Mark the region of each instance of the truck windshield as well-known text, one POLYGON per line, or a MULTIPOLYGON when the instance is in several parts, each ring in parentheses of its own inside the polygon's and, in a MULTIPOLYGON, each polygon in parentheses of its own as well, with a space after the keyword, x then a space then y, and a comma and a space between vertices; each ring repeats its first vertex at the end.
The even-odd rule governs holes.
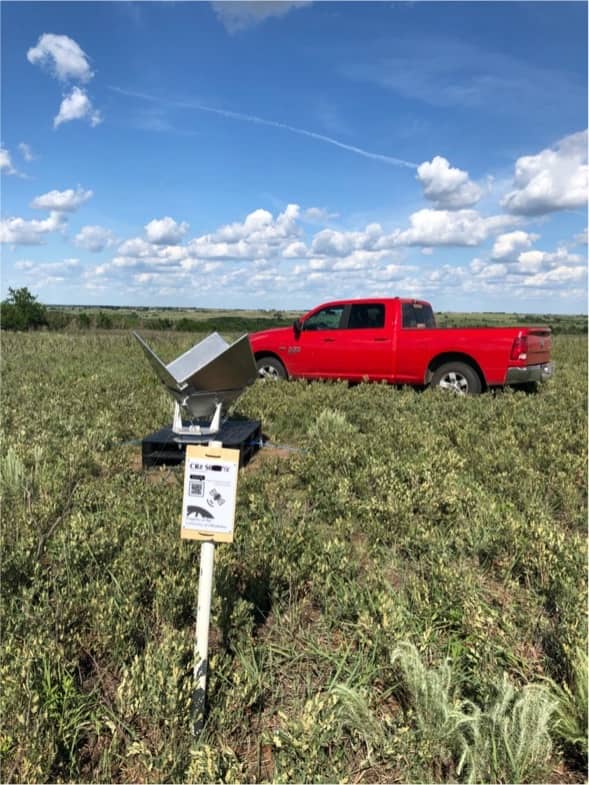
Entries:
POLYGON ((403 328, 435 328, 436 326, 434 315, 431 306, 428 304, 415 302, 417 303, 402 303, 402 316, 403 328))

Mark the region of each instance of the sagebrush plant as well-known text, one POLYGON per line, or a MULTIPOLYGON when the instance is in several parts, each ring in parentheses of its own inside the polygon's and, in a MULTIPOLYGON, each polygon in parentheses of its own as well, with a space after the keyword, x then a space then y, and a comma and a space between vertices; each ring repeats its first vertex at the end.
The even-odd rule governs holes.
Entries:
POLYGON ((1 492, 4 497, 14 495, 25 492, 27 487, 27 474, 24 462, 16 451, 12 446, 8 446, 0 458, 0 470, 1 492))
MULTIPOLYGON (((141 471, 140 438, 171 421, 171 405, 130 334, 108 333, 2 334, 2 558, 0 740, 3 781, 151 782, 520 781, 546 777, 568 780, 585 776, 586 678, 575 652, 586 650, 586 346, 582 336, 555 337, 556 376, 533 395, 510 391, 463 399, 379 385, 293 382, 251 386, 235 406, 236 414, 261 419, 265 437, 289 449, 265 449, 240 473, 234 544, 217 547, 211 625, 207 723, 198 739, 190 734, 190 697, 199 560, 198 546, 179 540, 183 470, 141 471)), ((165 361, 196 343, 197 334, 157 333, 149 340, 165 361)))
POLYGON ((505 675, 503 681, 497 689, 497 696, 493 704, 478 715, 478 722, 473 725, 473 739, 467 758, 470 768, 469 782, 542 782, 548 774, 552 748, 550 724, 557 704, 543 685, 527 685, 517 691, 505 675))
POLYGON ((436 668, 427 668, 415 647, 409 643, 403 643, 390 655, 393 665, 397 664, 400 674, 398 692, 405 705, 409 722, 417 728, 417 751, 424 762, 429 757, 433 761, 427 779, 438 779, 464 775, 468 782, 537 782, 547 775, 552 749, 550 726, 557 704, 547 687, 541 684, 526 685, 518 691, 505 674, 489 705, 478 706, 457 696, 451 664, 447 661, 436 668), (436 770, 436 760, 444 764, 442 770, 436 770))
POLYGON ((447 661, 434 668, 427 668, 414 645, 405 641, 391 653, 391 663, 398 673, 398 694, 404 706, 409 722, 417 731, 416 746, 424 763, 428 759, 432 761, 430 775, 437 780, 451 778, 455 770, 459 775, 464 767, 472 769, 473 754, 469 740, 477 737, 480 713, 476 707, 459 699, 456 694, 451 664, 447 661))

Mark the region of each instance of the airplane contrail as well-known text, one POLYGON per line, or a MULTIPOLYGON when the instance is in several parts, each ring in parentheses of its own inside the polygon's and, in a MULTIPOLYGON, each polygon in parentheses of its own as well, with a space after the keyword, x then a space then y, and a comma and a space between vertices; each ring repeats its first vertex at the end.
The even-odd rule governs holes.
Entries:
POLYGON ((418 164, 383 154, 372 152, 356 146, 350 145, 328 136, 280 122, 263 118, 253 115, 222 109, 191 101, 176 100, 156 97, 148 94, 124 89, 111 85, 110 89, 123 95, 138 98, 156 103, 164 103, 179 108, 194 109, 215 114, 232 119, 281 129, 327 143, 370 159, 380 161, 389 165, 416 169, 418 164))

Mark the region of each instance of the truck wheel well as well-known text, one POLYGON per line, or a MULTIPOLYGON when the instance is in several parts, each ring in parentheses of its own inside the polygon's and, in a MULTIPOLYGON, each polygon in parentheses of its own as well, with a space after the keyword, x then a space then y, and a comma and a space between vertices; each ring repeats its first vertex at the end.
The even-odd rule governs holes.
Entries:
POLYGON ((287 376, 289 376, 289 372, 287 367, 283 360, 275 353, 270 351, 262 351, 254 353, 254 358, 256 362, 257 362, 263 358, 273 358, 279 362, 285 369, 287 376))
POLYGON ((436 356, 431 360, 425 375, 425 384, 429 384, 434 373, 443 365, 450 362, 460 362, 469 365, 477 374, 481 381, 482 390, 486 388, 486 382, 484 374, 474 359, 468 355, 457 352, 449 352, 436 356))
POLYGON ((270 351, 261 351, 254 353, 254 357, 256 361, 257 361, 262 358, 267 357, 272 357, 282 362, 281 358, 275 353, 270 351))

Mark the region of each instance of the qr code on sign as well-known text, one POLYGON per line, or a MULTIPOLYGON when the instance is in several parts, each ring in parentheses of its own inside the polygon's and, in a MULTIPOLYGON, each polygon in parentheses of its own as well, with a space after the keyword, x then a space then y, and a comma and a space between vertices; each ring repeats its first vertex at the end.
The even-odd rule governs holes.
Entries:
POLYGON ((189 483, 189 496, 204 496, 204 477, 195 477, 191 476, 189 483))

